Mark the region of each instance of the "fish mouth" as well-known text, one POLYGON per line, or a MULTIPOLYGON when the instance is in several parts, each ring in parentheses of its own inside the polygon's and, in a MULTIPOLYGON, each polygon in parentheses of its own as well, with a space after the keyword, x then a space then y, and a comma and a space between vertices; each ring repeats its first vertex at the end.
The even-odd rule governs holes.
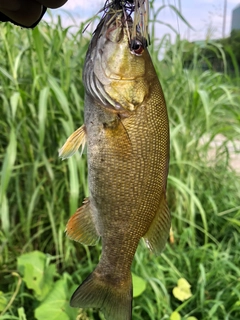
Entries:
POLYGON ((88 90, 92 96, 97 98, 101 102, 104 107, 109 108, 118 113, 126 113, 126 106, 128 110, 133 109, 133 105, 127 101, 124 102, 124 106, 120 103, 111 98, 106 89, 111 85, 113 81, 121 82, 122 81, 134 81, 136 77, 132 76, 124 77, 124 75, 118 74, 108 66, 108 61, 104 57, 104 50, 106 50, 106 42, 119 43, 124 36, 124 27, 122 14, 118 14, 120 15, 114 16, 114 22, 105 21, 104 25, 102 26, 101 37, 98 38, 98 42, 95 49, 95 53, 92 59, 93 63, 91 72, 86 75, 86 86, 88 90))
MULTIPOLYGON (((134 82, 138 78, 142 77, 143 75, 137 74, 131 75, 131 73, 123 71, 124 63, 121 62, 121 66, 115 68, 115 65, 109 63, 112 57, 115 61, 122 56, 110 50, 106 55, 107 46, 115 45, 119 45, 122 51, 126 50, 126 46, 128 46, 128 54, 131 54, 135 47, 136 39, 143 38, 139 25, 140 24, 134 26, 134 21, 140 21, 138 16, 138 20, 132 19, 131 15, 134 11, 133 5, 141 3, 148 2, 148 0, 121 1, 113 0, 112 1, 104 15, 100 21, 98 26, 94 33, 89 52, 89 58, 85 65, 84 77, 85 87, 92 97, 97 99, 105 107, 113 109, 114 112, 120 112, 133 111, 135 108, 133 104, 129 101, 119 92, 119 96, 121 96, 121 102, 116 101, 109 95, 112 82, 134 82)), ((144 47, 148 46, 146 40, 142 42, 144 47)))
MULTIPOLYGON (((102 39, 96 49, 95 61, 94 66, 94 71, 96 76, 100 82, 104 85, 109 85, 112 80, 119 81, 123 80, 126 81, 132 81, 139 77, 128 75, 126 78, 123 73, 119 72, 115 72, 118 70, 112 70, 109 66, 109 58, 107 59, 104 58, 104 52, 106 48, 106 43, 109 42, 115 44, 120 44, 120 48, 121 46, 125 47, 125 43, 121 44, 125 36, 128 39, 129 53, 132 53, 133 48, 136 42, 139 42, 139 37, 131 38, 133 26, 133 21, 130 15, 126 19, 122 13, 116 13, 104 24, 102 34, 102 39)), ((146 45, 147 41, 142 40, 142 44, 146 45)))
POLYGON ((123 1, 115 0, 106 0, 105 4, 102 10, 104 13, 102 20, 108 15, 107 24, 110 24, 114 19, 119 20, 119 22, 126 26, 126 28, 130 27, 132 29, 132 33, 128 31, 128 36, 130 47, 131 47, 137 37, 137 33, 145 40, 144 47, 147 47, 150 43, 148 28, 149 18, 149 0, 127 0, 123 1))

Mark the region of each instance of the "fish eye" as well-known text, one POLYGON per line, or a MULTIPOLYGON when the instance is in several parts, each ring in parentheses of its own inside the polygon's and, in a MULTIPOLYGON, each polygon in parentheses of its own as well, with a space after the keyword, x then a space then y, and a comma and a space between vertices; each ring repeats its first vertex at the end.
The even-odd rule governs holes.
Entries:
POLYGON ((143 43, 140 41, 136 39, 135 39, 131 41, 131 47, 130 45, 131 52, 135 54, 136 55, 141 55, 143 53, 144 49, 143 43))

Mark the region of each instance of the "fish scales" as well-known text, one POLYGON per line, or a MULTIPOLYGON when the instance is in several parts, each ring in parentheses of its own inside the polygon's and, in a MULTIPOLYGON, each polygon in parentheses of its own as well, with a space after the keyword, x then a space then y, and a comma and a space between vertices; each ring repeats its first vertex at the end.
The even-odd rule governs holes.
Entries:
POLYGON ((166 201, 166 187, 169 158, 169 136, 168 117, 163 93, 148 51, 143 43, 141 34, 137 33, 137 37, 132 44, 128 34, 132 32, 132 21, 129 16, 127 20, 121 11, 111 10, 101 20, 90 44, 86 58, 83 75, 85 91, 84 126, 76 131, 67 141, 59 153, 64 158, 74 153, 85 139, 87 146, 89 197, 70 219, 67 225, 67 233, 70 238, 89 245, 95 244, 101 237, 102 245, 102 254, 94 272, 77 288, 70 302, 73 307, 87 308, 91 307, 100 309, 107 320, 131 320, 132 291, 131 266, 139 241, 143 237, 154 252, 159 253, 163 249, 169 233, 170 225, 170 217, 166 201))

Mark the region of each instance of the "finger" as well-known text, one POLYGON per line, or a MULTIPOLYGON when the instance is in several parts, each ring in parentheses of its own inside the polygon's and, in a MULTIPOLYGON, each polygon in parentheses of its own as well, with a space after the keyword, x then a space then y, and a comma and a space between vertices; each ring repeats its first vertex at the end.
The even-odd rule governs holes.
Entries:
POLYGON ((15 11, 19 10, 21 6, 21 0, 10 0, 12 1, 6 0, 0 0, 0 8, 1 12, 3 8, 5 10, 15 11))
POLYGON ((23 26, 29 27, 33 25, 41 16, 43 8, 43 7, 39 2, 33 1, 22 0, 20 7, 16 10, 18 11, 13 11, 9 9, 2 9, 1 7, 1 12, 11 19, 12 20, 19 24, 23 26))

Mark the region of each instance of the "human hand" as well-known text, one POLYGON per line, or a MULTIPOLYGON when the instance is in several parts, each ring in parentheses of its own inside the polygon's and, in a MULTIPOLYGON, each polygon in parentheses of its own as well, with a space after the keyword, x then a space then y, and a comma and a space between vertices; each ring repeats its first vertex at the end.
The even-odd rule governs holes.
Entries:
POLYGON ((65 4, 68 0, 0 0, 0 21, 10 21, 21 26, 26 27, 34 27, 41 19, 47 8, 56 8, 60 7, 65 4), (4 19, 5 20, 1 19, 1 12, 5 16, 4 19))

